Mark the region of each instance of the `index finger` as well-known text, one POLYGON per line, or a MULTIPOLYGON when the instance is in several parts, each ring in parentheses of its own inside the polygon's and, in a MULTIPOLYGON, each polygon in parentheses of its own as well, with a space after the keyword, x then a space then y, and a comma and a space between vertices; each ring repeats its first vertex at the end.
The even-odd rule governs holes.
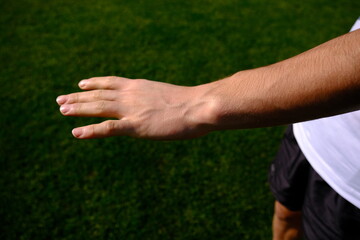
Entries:
POLYGON ((125 83, 131 79, 113 76, 107 76, 105 77, 95 77, 87 79, 81 80, 78 85, 81 89, 86 90, 104 89, 113 90, 120 89, 125 83))

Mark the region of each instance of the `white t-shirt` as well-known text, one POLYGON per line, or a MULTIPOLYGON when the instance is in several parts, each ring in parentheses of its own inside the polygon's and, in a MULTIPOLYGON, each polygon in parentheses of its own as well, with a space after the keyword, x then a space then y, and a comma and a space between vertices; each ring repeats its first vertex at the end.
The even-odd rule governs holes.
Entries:
MULTIPOLYGON (((314 169, 337 193, 360 209, 360 111, 356 111, 350 113, 294 124, 294 134, 302 151, 314 169)), ((360 17, 354 25, 350 31, 360 28, 360 17)))

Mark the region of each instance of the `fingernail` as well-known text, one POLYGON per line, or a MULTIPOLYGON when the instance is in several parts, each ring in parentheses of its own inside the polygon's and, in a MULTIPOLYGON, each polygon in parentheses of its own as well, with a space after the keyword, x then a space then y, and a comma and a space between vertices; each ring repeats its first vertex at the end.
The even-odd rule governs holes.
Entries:
POLYGON ((87 82, 86 80, 83 80, 79 82, 79 87, 81 87, 82 88, 83 86, 84 88, 87 82))
POLYGON ((64 96, 59 96, 58 98, 57 96, 56 102, 60 105, 65 103, 66 101, 66 97, 64 96))
POLYGON ((73 129, 72 132, 73 136, 77 138, 81 136, 83 132, 84 131, 80 128, 75 128, 77 129, 73 129))
POLYGON ((68 105, 63 105, 60 107, 60 111, 64 114, 68 112, 69 112, 70 108, 68 105))

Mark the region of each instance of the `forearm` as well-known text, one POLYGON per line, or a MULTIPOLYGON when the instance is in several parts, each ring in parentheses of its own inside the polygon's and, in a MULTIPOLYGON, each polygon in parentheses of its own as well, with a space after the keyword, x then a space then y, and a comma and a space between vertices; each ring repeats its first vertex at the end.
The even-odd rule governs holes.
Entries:
POLYGON ((242 71, 222 80, 197 87, 202 99, 208 99, 210 104, 205 111, 211 112, 204 115, 208 117, 202 120, 211 124, 214 130, 259 127, 278 125, 324 117, 359 109, 360 103, 360 31, 355 31, 332 40, 299 55, 281 62, 268 66, 252 70, 242 71))

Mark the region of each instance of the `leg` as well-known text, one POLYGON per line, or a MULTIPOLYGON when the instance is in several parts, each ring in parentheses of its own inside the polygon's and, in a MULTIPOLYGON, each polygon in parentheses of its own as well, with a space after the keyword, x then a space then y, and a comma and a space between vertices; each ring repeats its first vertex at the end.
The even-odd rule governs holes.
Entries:
POLYGON ((301 151, 293 133, 292 126, 289 126, 285 133, 278 152, 273 162, 270 167, 269 176, 269 180, 270 188, 276 200, 275 205, 275 209, 272 228, 273 228, 273 240, 302 239, 303 232, 302 223, 302 212, 305 194, 307 189, 310 166, 305 156, 301 151))
POLYGON ((310 165, 301 151, 293 134, 292 126, 289 126, 285 133, 278 152, 270 168, 269 175, 269 180, 270 188, 276 200, 275 205, 275 210, 273 220, 273 240, 297 239, 301 239, 302 235, 302 211, 305 195, 307 188, 310 165))
POLYGON ((296 240, 301 239, 302 235, 302 215, 301 211, 292 211, 287 208, 279 202, 275 200, 275 211, 273 219, 273 226, 272 224, 273 232, 273 240, 296 240))

